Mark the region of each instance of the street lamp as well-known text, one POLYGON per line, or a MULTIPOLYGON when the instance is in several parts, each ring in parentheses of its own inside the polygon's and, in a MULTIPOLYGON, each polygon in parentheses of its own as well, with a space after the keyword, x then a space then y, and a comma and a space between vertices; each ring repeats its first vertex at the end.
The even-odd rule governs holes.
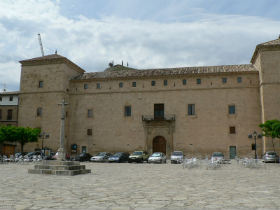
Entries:
POLYGON ((254 143, 255 147, 254 146, 255 153, 255 159, 257 159, 257 149, 256 138, 261 139, 262 138, 262 134, 258 134, 255 130, 252 134, 248 134, 248 138, 250 138, 250 139, 254 138, 255 144, 254 143))
MULTIPOLYGON (((49 134, 45 133, 47 132, 43 132, 39 134, 39 137, 42 138, 42 152, 44 148, 44 139, 48 139, 49 138, 49 134)), ((45 150, 44 153, 45 155, 45 150)))

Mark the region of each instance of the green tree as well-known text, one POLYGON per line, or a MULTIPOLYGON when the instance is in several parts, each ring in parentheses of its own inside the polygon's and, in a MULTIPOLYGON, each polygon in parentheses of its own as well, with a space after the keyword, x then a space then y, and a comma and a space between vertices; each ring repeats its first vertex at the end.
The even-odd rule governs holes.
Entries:
POLYGON ((272 142, 274 151, 275 151, 274 140, 274 138, 279 138, 280 140, 280 121, 278 120, 268 120, 264 123, 259 125, 260 128, 261 126, 263 133, 263 135, 267 137, 271 137, 272 138, 272 142))
POLYGON ((23 148, 26 143, 30 142, 34 142, 38 141, 38 137, 40 133, 40 129, 36 128, 23 127, 7 126, 4 126, 0 127, 0 143, 2 143, 5 141, 12 142, 16 142, 20 143, 21 147, 21 152, 23 152, 23 148))
POLYGON ((21 152, 23 152, 23 148, 25 144, 30 142, 34 142, 38 141, 38 138, 40 133, 40 129, 36 128, 32 128, 26 127, 28 128, 22 127, 17 127, 16 134, 16 141, 20 143, 21 147, 21 152))

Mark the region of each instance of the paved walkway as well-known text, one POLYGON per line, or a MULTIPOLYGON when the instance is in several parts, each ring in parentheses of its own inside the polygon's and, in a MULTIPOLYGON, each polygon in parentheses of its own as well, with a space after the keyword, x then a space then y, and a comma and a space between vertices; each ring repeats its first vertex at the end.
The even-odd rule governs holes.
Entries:
POLYGON ((113 209, 129 210, 146 209, 280 209, 280 164, 266 164, 266 168, 254 169, 243 168, 237 164, 225 165, 221 168, 216 170, 206 170, 205 168, 193 169, 183 169, 182 165, 164 164, 132 164, 86 163, 87 168, 92 170, 92 174, 81 175, 72 177, 28 174, 26 169, 33 168, 32 164, 21 165, 15 164, 0 164, 0 209, 113 209))

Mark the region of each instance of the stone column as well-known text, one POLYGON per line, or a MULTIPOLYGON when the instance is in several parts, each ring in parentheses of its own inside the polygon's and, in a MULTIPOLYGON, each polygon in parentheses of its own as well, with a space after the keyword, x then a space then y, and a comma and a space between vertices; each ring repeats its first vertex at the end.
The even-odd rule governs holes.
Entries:
POLYGON ((65 105, 67 105, 67 102, 66 104, 64 99, 63 99, 62 103, 58 104, 61 105, 61 120, 60 137, 60 148, 58 150, 58 160, 60 161, 65 160, 65 156, 64 141, 64 136, 65 136, 64 132, 64 128, 65 112, 65 105))

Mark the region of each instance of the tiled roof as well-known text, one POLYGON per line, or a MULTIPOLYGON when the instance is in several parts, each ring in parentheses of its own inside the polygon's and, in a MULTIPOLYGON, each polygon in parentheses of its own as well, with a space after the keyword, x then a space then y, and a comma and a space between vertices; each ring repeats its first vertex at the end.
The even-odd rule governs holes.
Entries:
POLYGON ((214 66, 192 67, 167 68, 157 69, 142 69, 144 70, 128 69, 125 67, 116 71, 111 71, 108 69, 103 72, 99 72, 85 73, 74 78, 74 80, 92 79, 113 78, 119 78, 142 77, 160 76, 175 75, 180 75, 203 74, 217 73, 240 72, 255 72, 257 71, 252 64, 245 64, 243 65, 232 65, 214 66))
POLYGON ((251 63, 254 63, 260 49, 266 49, 264 48, 269 49, 275 48, 279 49, 280 47, 280 36, 278 39, 262 43, 257 45, 255 49, 254 53, 251 59, 251 63))
POLYGON ((50 54, 52 55, 43 56, 30 59, 19 61, 22 65, 27 65, 25 66, 32 65, 38 65, 54 63, 59 63, 63 62, 69 65, 74 69, 80 73, 84 73, 85 71, 80 67, 79 66, 68 59, 67 58, 57 54, 50 54))
POLYGON ((280 38, 279 38, 275 40, 274 40, 259 44, 260 45, 268 46, 269 45, 280 45, 280 38))
POLYGON ((50 60, 62 58, 66 59, 67 58, 57 54, 50 54, 52 55, 40 56, 42 57, 37 57, 30 59, 20 61, 22 64, 22 62, 37 61, 50 60))

